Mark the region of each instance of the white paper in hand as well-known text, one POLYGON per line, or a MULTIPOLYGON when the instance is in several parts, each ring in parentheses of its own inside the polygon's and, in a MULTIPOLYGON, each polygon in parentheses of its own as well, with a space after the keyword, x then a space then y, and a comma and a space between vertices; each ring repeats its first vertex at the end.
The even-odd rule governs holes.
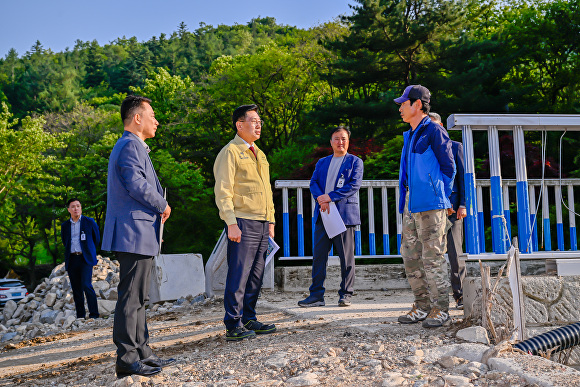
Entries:
POLYGON ((338 235, 345 231, 346 231, 346 227, 338 211, 334 202, 329 202, 330 213, 325 212, 321 211, 320 214, 326 231, 329 238, 333 238, 338 235))
POLYGON ((279 249, 279 247, 275 241, 270 236, 268 240, 268 245, 267 254, 265 262, 265 266, 267 266, 269 262, 273 259, 275 254, 279 249))

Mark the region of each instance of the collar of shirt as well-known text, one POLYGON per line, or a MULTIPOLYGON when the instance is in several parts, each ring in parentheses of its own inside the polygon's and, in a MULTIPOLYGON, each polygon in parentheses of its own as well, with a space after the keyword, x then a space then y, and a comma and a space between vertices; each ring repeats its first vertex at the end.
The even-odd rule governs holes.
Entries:
POLYGON ((148 154, 150 151, 150 149, 148 145, 146 144, 144 140, 143 140, 138 136, 131 132, 127 132, 129 133, 135 137, 137 139, 138 139, 145 149, 148 154))
POLYGON ((241 140, 247 145, 248 149, 253 145, 251 144, 250 144, 242 138, 240 137, 241 140))
POLYGON ((71 216, 70 221, 72 224, 77 224, 79 221, 80 223, 80 221, 82 217, 82 215, 80 215, 78 220, 76 221, 78 222, 74 222, 71 216))

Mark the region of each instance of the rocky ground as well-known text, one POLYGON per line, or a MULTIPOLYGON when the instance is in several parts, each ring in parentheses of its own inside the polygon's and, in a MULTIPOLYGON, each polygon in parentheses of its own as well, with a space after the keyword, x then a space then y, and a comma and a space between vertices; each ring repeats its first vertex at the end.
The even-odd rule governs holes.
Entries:
MULTIPOLYGON (((66 277, 58 266, 29 298, 3 311, 0 326, 0 386, 275 386, 580 386, 580 372, 543 358, 513 352, 508 344, 490 345, 485 331, 462 320, 462 311, 452 310, 452 322, 441 328, 425 329, 419 325, 400 325, 396 318, 411 307, 412 295, 409 290, 356 292, 351 308, 337 307, 337 294, 327 294, 327 306, 319 308, 299 308, 296 304, 305 294, 264 291, 258 305, 260 321, 276 323, 278 330, 273 334, 259 336, 255 339, 236 343, 226 343, 224 335, 222 298, 186 297, 175 302, 152 306, 148 313, 151 345, 159 356, 177 358, 177 363, 152 378, 136 377, 116 378, 114 372, 115 348, 111 340, 112 316, 87 321, 69 318, 73 307, 66 277)), ((103 281, 98 286, 101 306, 108 307, 115 296, 115 262, 102 260, 96 271, 94 281, 103 281)))
MULTIPOLYGON (((112 318, 75 323, 55 335, 22 341, 8 340, 0 352, 0 386, 26 385, 77 386, 303 386, 524 386, 545 385, 580 386, 580 372, 541 358, 507 352, 483 362, 484 353, 494 347, 480 343, 470 343, 457 337, 457 332, 464 328, 459 311, 454 311, 455 318, 449 326, 426 330, 419 325, 403 326, 395 322, 397 315, 410 304, 410 292, 359 292, 350 308, 339 308, 329 296, 324 308, 301 309, 293 305, 303 295, 265 291, 259 303, 260 320, 277 323, 277 333, 238 343, 227 343, 224 337, 222 300, 218 298, 199 300, 181 300, 177 303, 153 307, 148 316, 152 346, 161 357, 175 357, 178 362, 152 378, 130 377, 117 380, 114 374, 114 346, 111 340, 112 318)), ((474 341, 482 340, 477 334, 465 338, 474 341)))

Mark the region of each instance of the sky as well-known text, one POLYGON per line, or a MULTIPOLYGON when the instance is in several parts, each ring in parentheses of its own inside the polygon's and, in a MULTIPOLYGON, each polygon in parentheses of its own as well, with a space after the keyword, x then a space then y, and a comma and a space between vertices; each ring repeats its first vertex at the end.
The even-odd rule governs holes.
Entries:
POLYGON ((0 18, 0 57, 4 58, 10 49, 14 48, 21 57, 39 40, 44 48, 57 52, 74 47, 76 40, 89 41, 96 39, 99 44, 103 45, 123 36, 128 38, 134 36, 141 42, 164 33, 168 35, 177 30, 179 24, 183 21, 191 32, 197 29, 200 23, 216 26, 220 24, 230 25, 245 24, 255 17, 274 17, 279 24, 308 28, 329 21, 342 14, 353 14, 348 4, 355 4, 355 0, 263 0, 243 1, 221 0, 146 0, 136 1, 116 0, 87 1, 81 0, 0 0, 1 9, 0 18))

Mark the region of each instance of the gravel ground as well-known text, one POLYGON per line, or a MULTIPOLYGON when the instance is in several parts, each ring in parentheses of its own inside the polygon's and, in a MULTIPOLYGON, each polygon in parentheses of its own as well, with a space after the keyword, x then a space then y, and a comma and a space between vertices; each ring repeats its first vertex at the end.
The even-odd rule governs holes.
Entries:
POLYGON ((419 325, 400 325, 395 319, 411 307, 412 297, 410 291, 357 292, 351 307, 340 308, 336 305, 338 295, 327 295, 327 307, 301 309, 295 305, 305 294, 264 291, 258 305, 259 320, 276 323, 278 332, 235 343, 227 343, 224 336, 222 299, 214 298, 192 305, 185 301, 182 305, 167 304, 153 308, 148 315, 152 346, 160 357, 175 357, 178 362, 152 378, 136 377, 116 378, 114 372, 114 346, 111 339, 112 319, 101 319, 75 324, 69 329, 56 335, 22 342, 8 342, 0 351, 0 386, 183 386, 366 386, 524 386, 545 385, 580 386, 580 372, 540 358, 508 352, 502 355, 506 361, 513 361, 532 376, 490 370, 487 365, 469 359, 474 347, 486 349, 483 344, 466 343, 455 337, 457 330, 465 327, 460 311, 452 311, 452 323, 440 328, 424 329, 419 325), (456 348, 455 355, 445 355, 445 349, 456 348), (544 376, 551 372, 557 374, 549 379, 544 376), (462 349, 468 355, 460 355, 462 349))

